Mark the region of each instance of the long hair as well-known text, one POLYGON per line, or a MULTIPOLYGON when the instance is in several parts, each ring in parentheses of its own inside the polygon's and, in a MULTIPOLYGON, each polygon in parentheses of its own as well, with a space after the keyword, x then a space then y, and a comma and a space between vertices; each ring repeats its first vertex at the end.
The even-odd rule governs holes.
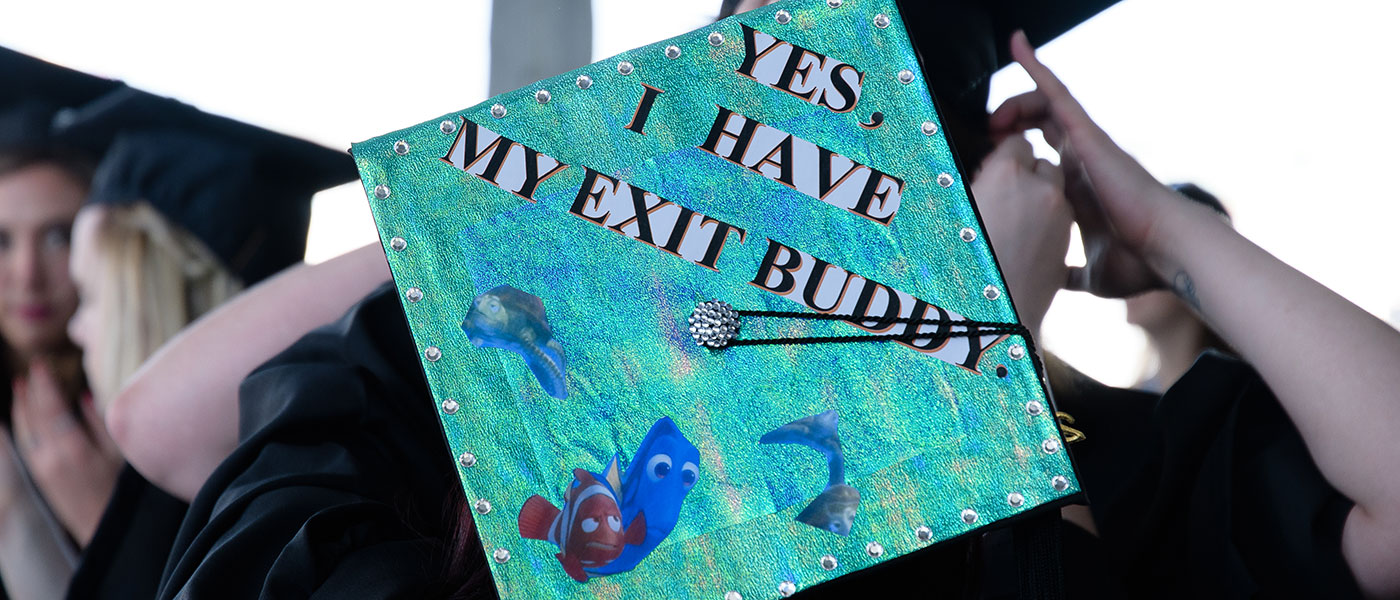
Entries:
POLYGON ((98 398, 111 399, 150 355, 193 320, 237 294, 243 286, 198 239, 174 226, 146 202, 107 207, 99 223, 96 244, 104 298, 100 320, 107 331, 102 337, 102 347, 88 350, 103 353, 102 372, 88 374, 98 398))
MULTIPOLYGON (((89 388, 82 366, 82 352, 65 334, 56 346, 45 351, 44 357, 24 356, 7 341, 0 337, 0 380, 7 383, 0 386, 0 423, 9 425, 12 414, 12 389, 8 383, 21 376, 27 376, 29 361, 38 358, 48 363, 49 370, 57 379, 68 410, 74 417, 81 417, 80 400, 89 388)), ((85 189, 90 185, 95 168, 93 161, 85 155, 53 147, 40 146, 31 148, 17 149, 10 148, 0 152, 0 176, 6 176, 35 165, 50 165, 56 167, 85 189)), ((95 432, 87 431, 90 436, 95 432)))

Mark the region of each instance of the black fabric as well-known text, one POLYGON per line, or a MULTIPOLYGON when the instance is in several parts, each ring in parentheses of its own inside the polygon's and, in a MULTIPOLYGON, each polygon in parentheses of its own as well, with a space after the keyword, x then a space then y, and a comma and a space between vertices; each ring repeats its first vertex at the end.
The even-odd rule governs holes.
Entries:
MULTIPOLYGON (((444 595, 443 572, 462 504, 444 501, 461 497, 455 470, 417 362, 415 349, 392 286, 385 286, 336 323, 308 335, 248 377, 240 391, 240 446, 212 475, 195 498, 166 568, 159 598, 423 598, 444 595)), ((458 568, 470 574, 486 571, 478 542, 472 541, 473 557, 458 568)))
MULTIPOLYGON (((449 553, 463 510, 455 471, 416 359, 417 354, 392 287, 386 285, 335 325, 309 335, 249 378, 242 389, 242 445, 212 476, 193 503, 167 568, 159 597, 222 598, 287 597, 348 598, 443 598, 469 575, 468 589, 488 599, 494 595, 477 540, 467 536, 471 560, 454 560, 449 553), (460 579, 442 587, 445 567, 460 579)), ((1268 389, 1246 364, 1209 354, 1163 397, 1086 382, 1074 393, 1058 399, 1060 408, 1073 414, 1088 438, 1072 447, 1101 538, 1066 523, 1061 534, 1065 598, 1347 598, 1360 596, 1340 553, 1341 530, 1352 504, 1325 482, 1268 389)), ((1019 595, 1012 531, 1005 529, 956 539, 799 592, 799 598, 900 597, 1011 599, 1019 595)))
POLYGON ((53 64, 0 46, 0 151, 34 151, 36 147, 51 145, 50 127, 54 113, 59 109, 81 105, 121 86, 120 82, 96 77, 53 64))
POLYGON ((143 201, 202 242, 249 286, 303 259, 313 193, 356 178, 357 171, 349 154, 241 122, 207 113, 181 102, 124 86, 76 109, 59 112, 54 119, 54 137, 58 142, 103 156, 88 201, 95 204, 129 204, 143 201))
POLYGON ((1209 351, 1161 398, 1098 387, 1095 392, 1060 399, 1060 408, 1074 415, 1088 439, 1072 447, 1107 555, 1113 558, 1110 570, 1122 574, 1123 587, 1156 596, 1234 598, 1352 598, 1361 596, 1340 551, 1342 530, 1353 503, 1328 484, 1308 454, 1297 431, 1262 380, 1247 364, 1209 351))
POLYGON ((187 508, 186 504, 161 490, 146 480, 129 465, 123 465, 111 498, 92 540, 83 552, 67 593, 69 600, 154 598, 159 585, 161 572, 187 508))

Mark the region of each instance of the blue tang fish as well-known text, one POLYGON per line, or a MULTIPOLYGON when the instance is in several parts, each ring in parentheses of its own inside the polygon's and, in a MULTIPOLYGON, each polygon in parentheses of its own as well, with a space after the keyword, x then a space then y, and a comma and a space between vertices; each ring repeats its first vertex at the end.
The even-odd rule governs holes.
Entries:
POLYGON ((818 451, 826 458, 829 476, 827 485, 821 494, 814 498, 794 520, 844 536, 849 535, 858 506, 860 494, 856 489, 846 484, 844 476, 844 455, 837 431, 838 417, 836 410, 828 410, 821 413, 798 419, 766 433, 758 440, 762 444, 794 444, 807 446, 818 451))
POLYGON ((545 392, 554 398, 562 400, 568 396, 565 381, 565 360, 562 346, 555 340, 546 316, 543 302, 537 297, 507 285, 502 285, 475 297, 461 327, 475 346, 505 349, 520 355, 545 392))
POLYGON ((681 432, 669 417, 661 417, 649 430, 627 468, 621 483, 619 503, 623 523, 630 523, 640 515, 645 515, 646 535, 642 544, 627 545, 616 559, 603 566, 586 569, 590 575, 605 575, 623 572, 633 569, 667 537, 677 524, 684 499, 699 478, 699 451, 681 432))

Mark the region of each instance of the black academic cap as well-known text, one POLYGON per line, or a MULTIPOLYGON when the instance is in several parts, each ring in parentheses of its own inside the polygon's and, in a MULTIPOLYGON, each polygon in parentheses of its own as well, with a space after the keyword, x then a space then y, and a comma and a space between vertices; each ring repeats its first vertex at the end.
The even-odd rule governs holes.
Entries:
POLYGON ((17 150, 39 152, 49 149, 51 120, 56 111, 63 108, 82 105, 123 85, 118 81, 100 78, 50 63, 0 46, 0 150, 7 151, 17 150))
POLYGON ((249 286, 301 260, 304 255, 312 194, 358 177, 350 155, 231 119, 208 114, 182 102, 123 87, 79 109, 61 112, 55 119, 56 136, 65 143, 103 153, 88 199, 93 204, 127 204, 145 200, 164 216, 200 240, 249 286))
POLYGON ((1106 9, 1119 0, 1068 0, 1062 1, 1028 0, 899 0, 902 17, 920 55, 923 69, 945 121, 945 128, 965 167, 975 170, 992 146, 988 134, 986 113, 992 75, 1012 62, 1008 40, 1016 30, 1024 30, 1033 46, 1039 47, 1106 9))

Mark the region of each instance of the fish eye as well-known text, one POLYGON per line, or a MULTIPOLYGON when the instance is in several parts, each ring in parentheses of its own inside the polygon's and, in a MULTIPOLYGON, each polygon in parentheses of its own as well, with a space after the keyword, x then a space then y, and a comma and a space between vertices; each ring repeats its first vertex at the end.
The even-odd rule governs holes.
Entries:
POLYGON ((489 303, 487 306, 488 310, 493 313, 498 313, 502 307, 499 301, 494 298, 491 298, 489 303))
POLYGON ((648 462, 646 470, 647 477, 652 481, 656 482, 666 477, 671 470, 672 464, 672 460, 668 455, 660 454, 651 458, 648 462))
POLYGON ((693 486, 696 482, 698 478, 698 467, 695 463, 687 461, 682 465, 681 470, 682 483, 687 487, 693 486))
POLYGON ((582 520, 580 524, 583 532, 590 533, 598 529, 599 524, 598 520, 591 517, 582 520))
POLYGON ((607 520, 608 526, 615 532, 621 530, 621 525, 620 518, 614 516, 608 515, 607 520))

